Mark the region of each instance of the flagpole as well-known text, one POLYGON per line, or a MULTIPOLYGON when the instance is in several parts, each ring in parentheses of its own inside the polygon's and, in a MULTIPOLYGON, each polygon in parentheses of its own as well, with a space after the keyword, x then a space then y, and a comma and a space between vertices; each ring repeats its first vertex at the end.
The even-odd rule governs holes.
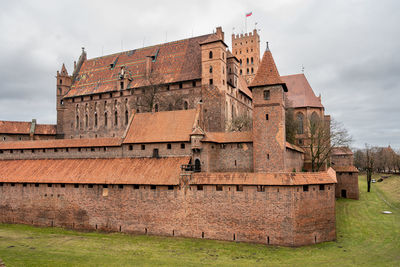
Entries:
POLYGON ((247 14, 245 14, 245 33, 247 33, 247 14))

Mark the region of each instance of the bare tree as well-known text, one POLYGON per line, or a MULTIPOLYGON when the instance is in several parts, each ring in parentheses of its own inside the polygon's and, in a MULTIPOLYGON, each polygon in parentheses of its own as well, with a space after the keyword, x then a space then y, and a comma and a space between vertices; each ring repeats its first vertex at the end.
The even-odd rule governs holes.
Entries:
POLYGON ((310 153, 311 159, 312 171, 319 171, 327 161, 329 159, 332 149, 336 147, 348 147, 352 140, 344 126, 333 119, 329 122, 318 118, 313 118, 312 116, 308 119, 309 125, 309 129, 308 133, 310 141, 308 147, 310 153))
POLYGON ((246 114, 242 114, 240 115, 235 117, 230 121, 228 123, 228 128, 227 126, 228 131, 232 132, 237 131, 241 132, 242 131, 247 131, 251 130, 252 126, 252 122, 251 118, 247 115, 246 114))
POLYGON ((290 143, 295 144, 296 139, 296 135, 298 127, 298 122, 295 120, 294 115, 294 109, 289 107, 290 108, 286 108, 285 113, 285 125, 286 137, 286 141, 290 143))
POLYGON ((371 148, 367 143, 365 146, 365 154, 366 158, 365 165, 366 163, 365 168, 367 175, 367 192, 370 192, 371 186, 372 174, 374 170, 374 160, 376 153, 374 153, 373 148, 371 148))

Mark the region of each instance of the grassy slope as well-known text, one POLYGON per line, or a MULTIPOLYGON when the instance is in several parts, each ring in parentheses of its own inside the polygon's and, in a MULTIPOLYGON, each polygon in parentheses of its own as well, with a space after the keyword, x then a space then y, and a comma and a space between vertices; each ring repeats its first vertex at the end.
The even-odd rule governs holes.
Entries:
POLYGON ((337 229, 338 241, 298 248, 269 247, 262 245, 181 238, 174 238, 147 236, 132 236, 121 234, 83 233, 55 228, 38 228, 21 225, 0 225, 0 256, 7 266, 121 266, 142 265, 147 266, 158 265, 193 266, 197 265, 240 266, 293 266, 311 265, 348 266, 358 265, 371 266, 400 266, 400 212, 389 207, 379 196, 383 197, 393 205, 400 202, 400 177, 389 179, 381 183, 373 184, 372 193, 366 193, 366 186, 365 177, 360 177, 360 187, 361 193, 359 201, 341 199, 337 201, 337 229), (393 215, 382 215, 381 210, 393 210, 393 215))

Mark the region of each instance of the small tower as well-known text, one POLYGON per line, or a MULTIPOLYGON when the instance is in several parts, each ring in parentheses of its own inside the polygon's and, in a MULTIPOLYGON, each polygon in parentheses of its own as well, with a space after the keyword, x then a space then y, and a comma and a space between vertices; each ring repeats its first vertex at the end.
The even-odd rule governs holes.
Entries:
POLYGON ((232 34, 232 52, 234 56, 238 58, 240 67, 239 74, 244 77, 248 84, 253 80, 258 69, 260 62, 260 38, 256 29, 252 32, 238 35, 232 34))
POLYGON ((286 85, 281 79, 277 69, 272 55, 267 42, 267 48, 264 54, 257 73, 249 87, 252 91, 253 97, 253 159, 255 172, 284 172, 286 169, 285 158, 286 148, 285 125, 285 102, 284 98, 287 91, 286 85))
POLYGON ((63 119, 65 110, 66 110, 64 97, 71 88, 72 78, 72 77, 68 75, 68 73, 64 64, 63 63, 61 70, 62 71, 57 71, 57 77, 56 75, 57 83, 56 81, 57 87, 57 91, 56 95, 57 101, 56 107, 57 111, 57 137, 62 138, 64 133, 64 128, 63 130, 64 123, 63 119))
POLYGON ((217 88, 221 92, 225 92, 227 89, 227 75, 226 71, 227 57, 227 52, 226 50, 227 46, 224 42, 223 37, 224 35, 221 28, 218 26, 216 34, 211 34, 204 42, 200 43, 201 47, 202 73, 202 86, 208 86, 211 88, 217 88))

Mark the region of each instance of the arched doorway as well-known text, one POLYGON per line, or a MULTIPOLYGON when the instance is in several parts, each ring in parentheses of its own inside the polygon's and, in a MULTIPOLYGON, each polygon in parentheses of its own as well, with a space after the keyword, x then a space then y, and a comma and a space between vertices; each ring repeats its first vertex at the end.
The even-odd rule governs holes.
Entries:
POLYGON ((199 159, 196 159, 195 162, 194 171, 196 172, 200 172, 201 170, 201 164, 199 159))

